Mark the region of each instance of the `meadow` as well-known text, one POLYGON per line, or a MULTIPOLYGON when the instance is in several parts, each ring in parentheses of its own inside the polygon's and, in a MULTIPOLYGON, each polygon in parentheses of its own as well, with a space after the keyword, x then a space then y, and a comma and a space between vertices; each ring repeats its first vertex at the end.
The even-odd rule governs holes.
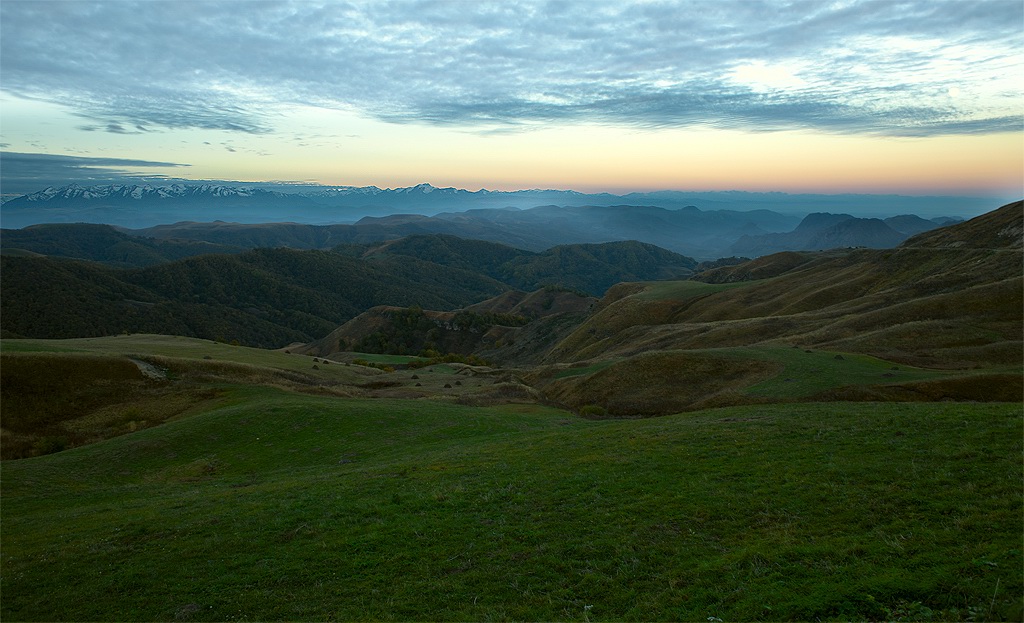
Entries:
MULTIPOLYGON (((1020 403, 804 403, 730 407, 638 420, 587 420, 561 409, 530 403, 471 408, 443 396, 433 399, 346 398, 216 376, 179 377, 214 392, 188 413, 155 426, 62 452, 3 463, 2 614, 3 620, 817 620, 1019 620, 1022 610, 1022 421, 1020 403)), ((341 363, 308 370, 309 357, 142 335, 90 345, 118 360, 120 350, 166 357, 233 357, 237 365, 301 366, 304 374, 386 374, 341 363)), ((54 350, 82 348, 82 342, 53 342, 54 350)), ((18 342, 15 349, 38 350, 46 345, 18 342)))

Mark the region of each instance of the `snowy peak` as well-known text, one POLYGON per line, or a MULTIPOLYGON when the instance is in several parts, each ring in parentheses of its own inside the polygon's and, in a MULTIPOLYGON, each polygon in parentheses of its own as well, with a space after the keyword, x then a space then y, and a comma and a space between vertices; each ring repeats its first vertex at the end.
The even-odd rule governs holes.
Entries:
POLYGON ((149 185, 131 185, 117 184, 83 187, 77 184, 73 184, 59 188, 50 187, 22 198, 28 202, 74 201, 78 200, 83 201, 107 199, 120 199, 131 200, 185 198, 196 199, 211 197, 224 198, 228 197, 283 196, 283 194, 256 188, 208 184, 191 185, 179 183, 159 186, 149 185))

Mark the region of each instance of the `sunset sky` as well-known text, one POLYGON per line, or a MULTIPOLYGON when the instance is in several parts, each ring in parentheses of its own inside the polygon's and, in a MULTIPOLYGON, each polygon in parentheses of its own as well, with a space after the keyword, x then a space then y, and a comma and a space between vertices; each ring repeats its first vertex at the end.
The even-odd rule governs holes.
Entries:
POLYGON ((422 183, 471 189, 569 188, 583 191, 728 190, 1021 196, 1024 171, 1024 4, 1020 0, 773 2, 400 2, 338 3, 161 2, 64 2, 3 0, 0 6, 0 171, 4 193, 29 192, 60 180, 100 180, 128 175, 248 181, 279 180, 396 187, 422 183))

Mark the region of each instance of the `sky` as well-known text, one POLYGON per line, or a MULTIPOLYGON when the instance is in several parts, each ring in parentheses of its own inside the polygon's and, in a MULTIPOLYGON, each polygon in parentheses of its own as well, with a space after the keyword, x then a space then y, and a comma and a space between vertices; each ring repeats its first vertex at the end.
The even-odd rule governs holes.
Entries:
POLYGON ((2 0, 0 9, 0 192, 21 194, 65 181, 101 181, 123 177, 315 182, 334 185, 401 187, 425 182, 442 187, 501 190, 551 188, 620 193, 669 189, 803 192, 991 195, 1013 200, 1024 194, 1024 6, 1020 0, 831 1, 447 2, 432 1, 314 2, 2 0))

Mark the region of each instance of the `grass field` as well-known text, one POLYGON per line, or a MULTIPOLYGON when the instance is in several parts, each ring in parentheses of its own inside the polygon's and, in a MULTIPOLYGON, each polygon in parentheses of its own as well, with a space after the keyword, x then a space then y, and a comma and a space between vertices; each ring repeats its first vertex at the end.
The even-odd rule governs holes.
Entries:
MULTIPOLYGON (((460 392, 500 391, 493 375, 472 375, 455 365, 389 373, 296 355, 182 338, 143 335, 85 340, 3 340, 5 447, 12 427, 81 434, 83 446, 2 464, 3 523, 0 532, 0 619, 7 620, 897 620, 1020 620, 1024 610, 1022 411, 1020 403, 806 403, 731 407, 639 420, 586 420, 559 409, 529 403, 476 407, 458 404, 460 392), (371 399, 311 391, 353 382, 371 399), (170 380, 147 379, 131 359, 155 363, 170 380), (77 419, 49 421, 77 410, 87 415, 77 419)), ((919 369, 848 353, 762 347, 706 350, 713 358, 768 362, 779 371, 744 390, 754 399, 801 400, 835 387, 932 380, 971 373, 919 369)), ((584 382, 630 362, 598 362, 553 373, 562 382, 584 382)), ((698 364, 701 350, 679 355, 698 364)))
POLYGON ((2 613, 3 620, 447 620, 929 620, 1018 620, 1021 612, 1021 409, 1019 404, 809 404, 730 408, 645 420, 588 422, 558 410, 532 405, 474 408, 423 400, 343 400, 240 385, 226 389, 218 406, 206 412, 77 449, 3 464, 2 613))
POLYGON ((128 356, 141 355, 201 360, 208 359, 306 373, 329 381, 347 372, 339 368, 322 367, 318 370, 312 369, 313 358, 308 356, 241 346, 201 339, 176 336, 134 334, 108 337, 55 340, 37 340, 31 339, 3 340, 0 344, 0 350, 7 353, 30 352, 84 352, 99 354, 128 356))
POLYGON ((878 358, 859 354, 780 347, 752 347, 748 348, 717 349, 709 351, 732 357, 757 359, 781 364, 782 368, 775 377, 745 389, 748 395, 774 398, 803 398, 825 390, 843 386, 905 382, 928 380, 961 375, 966 373, 943 370, 931 370, 889 362, 878 358))

